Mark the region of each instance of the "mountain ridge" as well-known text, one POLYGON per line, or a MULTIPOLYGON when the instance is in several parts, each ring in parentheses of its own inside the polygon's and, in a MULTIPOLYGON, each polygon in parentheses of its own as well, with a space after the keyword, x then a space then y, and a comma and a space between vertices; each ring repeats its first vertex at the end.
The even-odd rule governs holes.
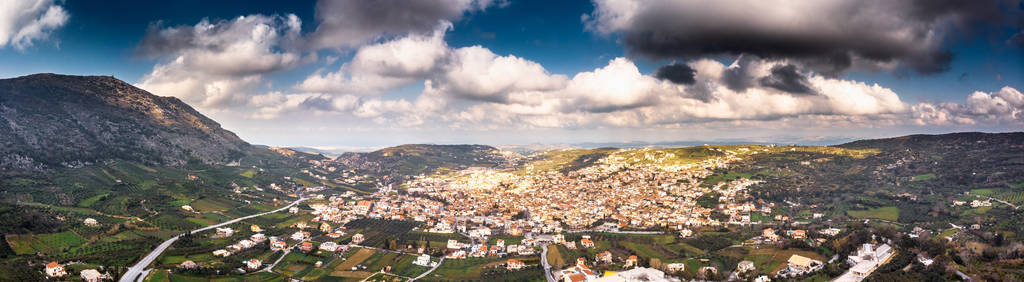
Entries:
POLYGON ((0 80, 0 146, 0 170, 38 170, 55 167, 76 167, 110 159, 123 159, 163 165, 181 165, 193 159, 208 163, 228 163, 243 156, 251 145, 177 98, 158 96, 110 76, 79 76, 45 73, 0 80))

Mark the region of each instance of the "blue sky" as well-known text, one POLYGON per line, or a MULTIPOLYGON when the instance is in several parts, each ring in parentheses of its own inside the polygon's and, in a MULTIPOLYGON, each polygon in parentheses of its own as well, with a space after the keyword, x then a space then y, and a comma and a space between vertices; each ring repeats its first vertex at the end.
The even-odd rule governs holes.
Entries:
POLYGON ((419 1, 420 8, 401 1, 172 1, 82 1, 16 0, 12 12, 0 13, 0 20, 12 28, 0 32, 0 78, 44 72, 87 75, 112 75, 161 96, 176 96, 255 144, 358 148, 411 143, 468 143, 511 144, 645 141, 649 142, 737 140, 795 142, 961 131, 1018 131, 1024 127, 1020 89, 1024 86, 1023 5, 1014 1, 982 1, 971 5, 977 9, 934 7, 925 16, 914 6, 922 1, 861 1, 862 12, 877 18, 867 22, 841 16, 848 12, 816 2, 740 1, 718 5, 692 1, 527 1, 453 0, 419 1), (688 71, 679 81, 667 72, 669 64, 688 71), (745 11, 766 3, 759 18, 745 18, 745 11), (837 53, 853 63, 834 63, 837 53))

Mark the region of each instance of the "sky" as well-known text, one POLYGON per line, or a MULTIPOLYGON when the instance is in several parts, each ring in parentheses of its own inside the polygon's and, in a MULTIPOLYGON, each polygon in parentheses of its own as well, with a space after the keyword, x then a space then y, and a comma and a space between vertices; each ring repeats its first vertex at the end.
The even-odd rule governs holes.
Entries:
POLYGON ((1017 0, 743 0, 732 1, 658 0, 528 1, 514 0, 146 1, 7 0, 0 3, 0 78, 47 72, 80 75, 110 75, 160 96, 175 96, 253 144, 360 150, 409 143, 550 144, 625 142, 736 141, 802 143, 965 131, 1003 132, 1024 130, 1024 2, 1017 0))

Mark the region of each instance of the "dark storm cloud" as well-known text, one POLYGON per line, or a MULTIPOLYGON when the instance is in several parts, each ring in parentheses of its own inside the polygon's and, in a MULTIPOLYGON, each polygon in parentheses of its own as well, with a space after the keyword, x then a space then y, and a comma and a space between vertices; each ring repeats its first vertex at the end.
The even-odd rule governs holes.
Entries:
POLYGON ((146 34, 138 45, 135 51, 135 55, 140 57, 151 58, 171 54, 180 50, 194 46, 194 40, 196 36, 194 29, 189 26, 182 26, 164 29, 162 22, 158 21, 149 25, 146 34))
POLYGON ((675 63, 663 66, 657 69, 654 76, 660 79, 667 80, 677 84, 691 85, 695 83, 695 79, 696 71, 686 64, 675 63))
POLYGON ((315 10, 316 30, 311 36, 309 43, 312 49, 352 47, 375 40, 383 36, 405 34, 411 32, 427 33, 433 30, 444 21, 455 21, 461 18, 465 12, 482 10, 495 2, 488 0, 421 0, 417 1, 395 0, 322 0, 317 3, 315 10))
POLYGON ((786 92, 794 94, 814 94, 814 91, 809 87, 809 83, 807 77, 797 71, 797 66, 790 64, 789 65, 777 66, 772 69, 770 75, 760 79, 760 85, 773 88, 786 92))
POLYGON ((755 0, 722 2, 711 5, 701 1, 675 0, 638 1, 625 5, 623 0, 594 0, 597 7, 594 13, 585 18, 590 28, 598 31, 621 34, 627 50, 632 54, 654 59, 679 58, 686 59, 720 55, 735 55, 748 54, 767 59, 790 59, 824 75, 836 75, 854 66, 899 64, 924 75, 947 71, 954 55, 944 46, 951 40, 946 35, 953 27, 968 34, 979 28, 1012 24, 1006 10, 1012 11, 1018 0, 857 0, 784 2, 755 0))

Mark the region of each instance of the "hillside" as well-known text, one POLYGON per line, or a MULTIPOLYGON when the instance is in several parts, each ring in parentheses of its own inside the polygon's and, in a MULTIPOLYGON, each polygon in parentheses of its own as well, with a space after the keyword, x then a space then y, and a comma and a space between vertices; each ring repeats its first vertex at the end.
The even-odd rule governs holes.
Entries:
POLYGON ((192 158, 207 163, 227 163, 238 159, 250 148, 249 144, 176 98, 157 96, 112 77, 100 76, 76 76, 49 74, 37 74, 22 77, 0 80, 0 170, 35 170, 59 167, 75 167, 110 159, 120 159, 158 165, 183 165, 192 158))
POLYGON ((394 177, 407 177, 425 173, 434 173, 440 170, 455 170, 478 166, 491 167, 507 164, 509 159, 513 154, 499 150, 494 147, 483 145, 443 145, 411 144, 387 148, 367 153, 345 153, 334 160, 337 164, 363 171, 394 177))

